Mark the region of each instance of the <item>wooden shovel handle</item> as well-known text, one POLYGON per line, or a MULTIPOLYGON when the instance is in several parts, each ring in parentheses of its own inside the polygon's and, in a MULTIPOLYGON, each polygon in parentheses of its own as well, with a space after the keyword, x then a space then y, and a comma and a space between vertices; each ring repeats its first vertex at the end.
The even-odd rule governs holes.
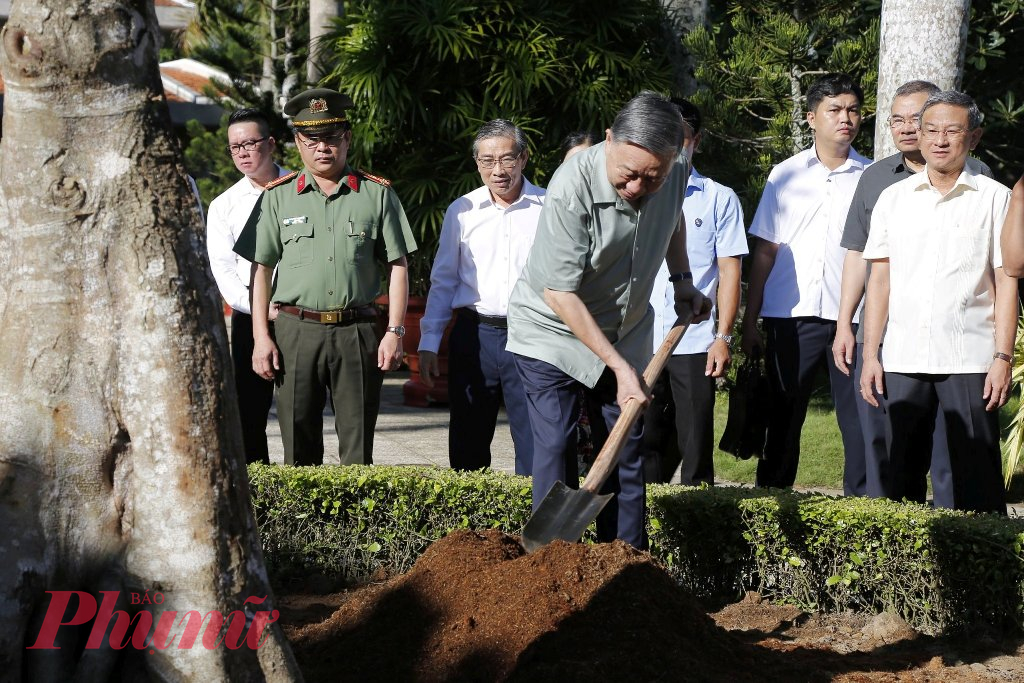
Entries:
MULTIPOLYGON (((611 472, 617 464, 619 456, 628 434, 644 409, 638 400, 630 400, 622 410, 604 445, 590 469, 581 487, 592 493, 597 493, 611 472)), ((678 322, 672 327, 659 348, 649 363, 643 375, 644 383, 649 387, 653 386, 688 326, 678 322)))

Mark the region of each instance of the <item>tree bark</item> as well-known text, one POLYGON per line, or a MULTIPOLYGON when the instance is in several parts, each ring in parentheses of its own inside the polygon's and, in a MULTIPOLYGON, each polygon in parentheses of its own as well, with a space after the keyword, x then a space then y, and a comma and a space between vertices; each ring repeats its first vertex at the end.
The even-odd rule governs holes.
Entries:
POLYGON ((326 67, 324 56, 325 47, 324 38, 330 32, 332 20, 344 15, 344 3, 340 0, 309 0, 309 58, 307 62, 307 79, 309 84, 316 85, 330 71, 326 67))
POLYGON ((88 632, 65 626, 58 633, 59 650, 31 650, 53 591, 121 591, 120 608, 131 610, 130 593, 164 596, 163 604, 145 606, 155 625, 168 610, 231 613, 273 610, 257 532, 251 512, 233 394, 226 331, 206 255, 202 226, 170 127, 157 68, 158 28, 151 0, 15 0, 3 32, 4 122, 0 164, 0 486, 0 679, 19 681, 293 681, 302 679, 278 624, 270 625, 264 647, 166 648, 81 648, 88 632), (262 605, 244 604, 249 597, 268 598, 262 605))
POLYGON ((693 59, 680 42, 685 35, 699 26, 708 26, 708 0, 661 0, 669 19, 667 49, 675 74, 676 86, 683 95, 691 95, 697 91, 697 81, 693 76, 693 59))
POLYGON ((909 80, 929 80, 944 90, 959 88, 962 79, 970 12, 970 0, 883 0, 880 33, 878 95, 878 114, 875 125, 875 158, 880 159, 896 152, 886 121, 895 90, 909 80))

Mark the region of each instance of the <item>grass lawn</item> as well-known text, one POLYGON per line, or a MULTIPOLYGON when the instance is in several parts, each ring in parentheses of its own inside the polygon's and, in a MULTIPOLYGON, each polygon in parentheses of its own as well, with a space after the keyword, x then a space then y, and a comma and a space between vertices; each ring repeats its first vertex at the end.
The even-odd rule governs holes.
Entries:
MULTIPOLYGON (((824 487, 842 491, 843 458, 843 447, 831 399, 823 387, 813 396, 801 436, 801 454, 796 483, 796 487, 824 487)), ((719 391, 716 396, 715 417, 715 477, 719 480, 754 484, 757 460, 742 461, 716 448, 725 426, 728 412, 728 393, 719 391)), ((1024 501, 1024 472, 1019 468, 1008 497, 1010 502, 1024 501)), ((1001 424, 1006 425, 1018 408, 1020 397, 1015 397, 1001 410, 1001 424)))

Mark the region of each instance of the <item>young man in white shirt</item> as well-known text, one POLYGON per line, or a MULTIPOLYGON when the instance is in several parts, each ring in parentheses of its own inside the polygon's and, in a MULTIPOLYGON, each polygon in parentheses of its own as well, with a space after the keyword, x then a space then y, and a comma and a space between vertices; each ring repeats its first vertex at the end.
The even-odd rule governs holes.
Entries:
MULTIPOLYGON (((757 485, 768 487, 791 487, 795 481, 800 451, 800 436, 818 368, 830 358, 839 309, 841 274, 846 251, 840 245, 845 220, 859 177, 870 161, 851 147, 860 127, 863 96, 861 89, 847 74, 829 74, 816 80, 807 91, 807 123, 814 132, 814 146, 777 165, 771 172, 749 232, 755 239, 743 331, 743 348, 747 355, 763 351, 774 394, 771 405, 764 407, 770 415, 764 459, 758 462, 757 485), (766 341, 757 328, 757 317, 763 317, 766 341)), ((828 363, 834 405, 848 463, 864 462, 864 447, 856 407, 856 394, 852 378, 840 372, 832 363, 828 363)), ((863 466, 844 471, 844 490, 847 495, 863 495, 865 486, 863 466)))
POLYGON ((891 426, 890 465, 897 470, 905 466, 919 423, 932 421, 940 410, 945 418, 945 437, 950 457, 954 508, 1006 514, 999 442, 998 410, 1008 399, 1017 315, 1017 282, 1003 270, 999 237, 1010 201, 1010 189, 966 166, 967 155, 981 137, 981 116, 973 99, 962 93, 947 90, 930 96, 921 111, 920 132, 925 170, 884 190, 876 204, 863 257, 873 263, 867 291, 861 395, 872 406, 878 405, 876 394, 886 394, 891 426), (885 328, 884 372, 878 351, 885 328))
POLYGON ((450 403, 449 456, 452 469, 473 470, 491 466, 491 445, 501 402, 505 403, 516 453, 516 474, 532 475, 533 439, 524 390, 511 353, 506 351, 508 302, 534 241, 545 191, 529 182, 522 174, 529 156, 524 131, 507 120, 497 119, 484 124, 475 137, 472 154, 484 185, 452 202, 446 213, 431 274, 431 287, 422 321, 419 354, 421 381, 430 388, 439 371, 437 353, 445 329, 454 311, 458 315, 449 339, 449 399, 450 403))
MULTIPOLYGON (((740 300, 741 260, 748 252, 742 208, 735 191, 702 175, 692 165, 683 200, 689 262, 694 284, 703 294, 716 303, 710 319, 690 325, 652 389, 653 398, 644 418, 645 469, 648 481, 669 482, 678 466, 682 485, 714 484, 714 424, 715 380, 724 374, 731 360, 732 332, 740 300)), ((654 352, 677 320, 674 305, 674 287, 669 281, 668 267, 662 264, 655 281, 651 302, 654 313, 654 352)), ((687 100, 672 99, 685 123, 683 148, 686 158, 690 161, 701 137, 701 115, 699 109, 687 100)))
POLYGON ((254 109, 241 109, 230 114, 228 129, 228 148, 235 166, 244 176, 211 202, 207 219, 207 246, 213 274, 223 298, 232 309, 231 324, 231 343, 237 399, 240 414, 246 462, 269 462, 266 432, 267 419, 273 396, 273 383, 258 376, 252 369, 253 333, 248 287, 250 278, 251 263, 235 253, 232 249, 265 186, 286 172, 274 162, 275 139, 270 135, 269 122, 263 113, 254 109))

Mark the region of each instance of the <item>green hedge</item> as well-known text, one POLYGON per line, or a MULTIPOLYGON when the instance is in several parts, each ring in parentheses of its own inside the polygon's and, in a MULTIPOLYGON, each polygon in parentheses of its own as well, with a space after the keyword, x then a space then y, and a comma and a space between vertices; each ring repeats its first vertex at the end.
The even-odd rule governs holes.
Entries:
MULTIPOLYGON (((1024 521, 943 511, 880 500, 846 499, 787 491, 731 488, 697 489, 659 485, 648 487, 651 550, 683 586, 703 598, 737 597, 745 590, 757 590, 771 600, 789 602, 812 610, 894 611, 923 632, 938 633, 985 623, 1003 627, 1024 628, 1024 521)), ((343 467, 293 468, 253 465, 249 469, 253 501, 269 572, 277 585, 319 574, 345 581, 363 581, 379 571, 405 572, 429 543, 456 528, 498 528, 516 535, 529 516, 531 493, 528 479, 499 473, 459 473, 437 468, 393 467, 343 467)))

